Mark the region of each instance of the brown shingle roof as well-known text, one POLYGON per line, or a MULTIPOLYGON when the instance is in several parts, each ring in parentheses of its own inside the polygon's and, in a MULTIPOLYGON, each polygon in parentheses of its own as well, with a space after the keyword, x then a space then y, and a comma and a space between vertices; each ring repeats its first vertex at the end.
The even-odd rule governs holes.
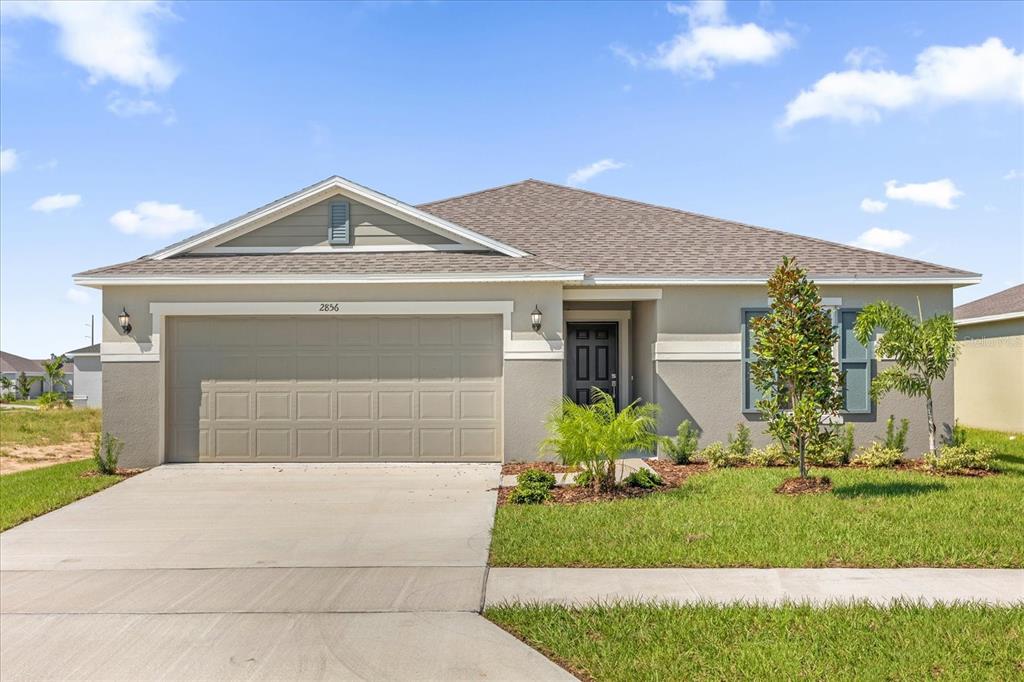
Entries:
POLYGON ((960 320, 1012 313, 1024 313, 1024 283, 959 306, 954 308, 954 319, 960 320))
POLYGON ((28 375, 37 374, 42 374, 42 368, 40 361, 27 358, 6 352, 0 351, 0 370, 4 373, 17 373, 24 372, 28 375))
POLYGON ((263 275, 349 275, 464 274, 585 272, 589 276, 629 276, 687 278, 726 278, 767 277, 785 254, 793 257, 814 276, 861 278, 940 278, 974 276, 975 273, 821 240, 534 180, 529 180, 421 205, 420 210, 533 254, 520 259, 498 254, 451 252, 331 253, 303 253, 260 255, 182 255, 160 260, 146 258, 78 273, 83 276, 142 276, 161 277, 263 275))

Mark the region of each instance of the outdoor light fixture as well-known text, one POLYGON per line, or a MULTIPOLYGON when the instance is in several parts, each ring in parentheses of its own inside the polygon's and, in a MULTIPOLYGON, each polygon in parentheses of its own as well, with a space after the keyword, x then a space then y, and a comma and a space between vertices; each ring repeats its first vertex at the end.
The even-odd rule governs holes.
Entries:
POLYGON ((540 331, 542 324, 542 313, 537 305, 535 305, 535 309, 531 314, 532 329, 536 332, 540 331))
POLYGON ((130 316, 126 310, 123 305, 122 311, 118 316, 118 322, 124 334, 129 334, 132 330, 132 326, 130 322, 130 316))

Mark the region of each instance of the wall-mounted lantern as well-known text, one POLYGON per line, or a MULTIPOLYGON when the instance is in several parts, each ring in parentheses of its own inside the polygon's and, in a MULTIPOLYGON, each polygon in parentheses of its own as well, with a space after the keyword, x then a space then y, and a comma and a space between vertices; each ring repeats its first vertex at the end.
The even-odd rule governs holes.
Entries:
POLYGON ((129 334, 132 330, 132 326, 130 322, 130 316, 123 305, 122 311, 117 318, 120 326, 124 334, 129 334))
POLYGON ((542 313, 537 305, 535 305, 535 309, 531 314, 531 319, 532 327, 533 331, 538 332, 540 331, 542 324, 542 313))

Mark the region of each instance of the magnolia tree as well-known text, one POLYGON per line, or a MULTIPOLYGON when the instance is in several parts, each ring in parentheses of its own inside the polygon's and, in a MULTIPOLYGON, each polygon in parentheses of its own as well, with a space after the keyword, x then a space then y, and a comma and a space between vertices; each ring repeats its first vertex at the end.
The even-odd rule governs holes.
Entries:
POLYGON ((944 379, 957 353, 956 331, 952 317, 946 313, 924 320, 919 298, 917 321, 904 310, 886 301, 880 301, 866 306, 857 317, 854 326, 854 334, 860 343, 866 345, 877 327, 884 331, 875 343, 876 356, 893 360, 894 365, 879 372, 870 385, 872 397, 876 400, 890 391, 897 391, 908 396, 925 398, 930 454, 935 454, 936 428, 933 410, 933 383, 944 379))
POLYGON ((800 478, 807 477, 805 454, 809 446, 824 448, 835 434, 828 418, 842 410, 841 378, 833 350, 838 338, 829 313, 823 308, 817 287, 791 257, 785 257, 768 281, 768 293, 771 300, 770 312, 753 320, 755 362, 751 364, 751 380, 764 397, 755 403, 768 424, 768 431, 778 440, 798 453, 800 478))

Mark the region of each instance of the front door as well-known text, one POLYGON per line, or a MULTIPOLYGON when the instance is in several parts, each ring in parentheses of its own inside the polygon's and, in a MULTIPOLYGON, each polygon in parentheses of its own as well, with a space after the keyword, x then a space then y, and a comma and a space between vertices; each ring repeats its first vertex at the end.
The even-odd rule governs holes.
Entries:
POLYGON ((571 399, 580 404, 590 404, 591 389, 595 387, 613 396, 618 407, 619 403, 618 390, 618 324, 614 322, 571 322, 567 324, 568 345, 567 362, 566 393, 571 399))

